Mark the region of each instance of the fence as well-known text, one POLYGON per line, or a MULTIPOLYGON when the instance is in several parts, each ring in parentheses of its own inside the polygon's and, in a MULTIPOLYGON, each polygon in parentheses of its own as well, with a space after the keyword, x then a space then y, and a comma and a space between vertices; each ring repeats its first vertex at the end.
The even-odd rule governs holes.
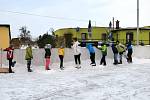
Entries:
MULTIPOLYGON (((44 65, 44 61, 45 59, 44 57, 45 53, 44 49, 33 49, 33 57, 32 64, 35 65, 39 66, 44 65)), ((15 49, 14 52, 14 60, 18 63, 22 64, 26 64, 25 55, 25 50, 21 49, 15 49)), ((74 58, 73 49, 69 48, 65 48, 65 51, 64 62, 74 61, 74 58)), ((51 52, 52 52, 51 58, 51 62, 54 63, 59 63, 59 59, 58 52, 57 48, 53 48, 51 52)), ((89 59, 89 53, 87 49, 86 48, 82 48, 81 51, 82 52, 81 57, 82 60, 86 60, 89 59)), ((0 60, 2 60, 2 63, 6 65, 8 65, 8 62, 6 56, 6 52, 4 51, 3 50, 1 56, 3 57, 0 57, 0 60)), ((94 49, 96 50, 96 59, 99 59, 101 54, 101 53, 98 49, 94 49)))
MULTIPOLYGON (((145 58, 150 59, 150 55, 149 50, 150 52, 150 46, 134 46, 133 49, 133 57, 141 58, 145 58)), ((38 66, 44 66, 44 59, 45 61, 44 57, 45 53, 44 49, 33 49, 33 57, 34 57, 32 61, 32 64, 38 66)), ((26 64, 25 55, 25 50, 19 49, 15 49, 14 52, 14 60, 21 64, 26 64)), ((65 51, 64 62, 74 61, 74 57, 73 50, 69 48, 65 48, 65 51)), ((55 49, 52 49, 52 53, 51 58, 52 63, 59 63, 58 51, 57 48, 53 48, 55 49)), ((82 51, 81 57, 81 60, 85 60, 89 59, 89 54, 88 50, 84 47, 80 50, 82 51)), ((1 61, 0 63, 6 65, 8 65, 8 62, 6 56, 6 52, 2 51, 1 50, 0 61, 1 61)), ((109 58, 113 59, 113 55, 112 52, 111 47, 108 47, 108 53, 107 58, 109 58)), ((96 49, 95 48, 96 52, 96 59, 100 60, 101 56, 101 54, 100 50, 96 49)))

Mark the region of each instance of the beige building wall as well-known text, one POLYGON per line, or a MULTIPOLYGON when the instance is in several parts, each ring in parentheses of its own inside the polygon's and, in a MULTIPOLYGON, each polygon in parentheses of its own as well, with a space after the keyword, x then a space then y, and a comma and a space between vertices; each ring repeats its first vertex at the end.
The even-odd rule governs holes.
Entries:
POLYGON ((0 50, 2 48, 3 49, 8 47, 10 43, 11 36, 10 35, 10 25, 0 25, 0 50))

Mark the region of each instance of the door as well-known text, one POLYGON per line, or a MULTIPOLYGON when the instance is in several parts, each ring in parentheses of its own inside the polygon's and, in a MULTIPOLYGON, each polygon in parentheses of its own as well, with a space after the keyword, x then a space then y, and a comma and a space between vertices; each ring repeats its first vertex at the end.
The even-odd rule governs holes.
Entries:
POLYGON ((72 40, 72 34, 64 34, 65 39, 65 43, 66 47, 71 48, 72 40))
POLYGON ((126 43, 130 42, 128 41, 133 41, 133 32, 127 32, 126 35, 126 43))

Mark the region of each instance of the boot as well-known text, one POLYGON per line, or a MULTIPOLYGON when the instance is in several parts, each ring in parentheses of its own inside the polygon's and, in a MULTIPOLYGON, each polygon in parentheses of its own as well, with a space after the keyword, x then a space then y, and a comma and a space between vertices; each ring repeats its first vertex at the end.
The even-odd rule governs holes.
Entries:
POLYGON ((119 60, 121 61, 117 64, 122 64, 122 60, 119 60))
POLYGON ((94 63, 90 65, 95 66, 96 66, 96 63, 94 63))
POLYGON ((118 64, 118 61, 116 60, 115 59, 113 64, 116 65, 118 64))
POLYGON ((12 67, 14 67, 16 63, 16 61, 13 61, 12 63, 12 67))
POLYGON ((30 69, 28 69, 28 72, 34 72, 30 69))
POLYGON ((60 67, 61 70, 64 70, 64 67, 60 67))
POLYGON ((32 72, 32 71, 29 65, 28 67, 28 72, 32 72))

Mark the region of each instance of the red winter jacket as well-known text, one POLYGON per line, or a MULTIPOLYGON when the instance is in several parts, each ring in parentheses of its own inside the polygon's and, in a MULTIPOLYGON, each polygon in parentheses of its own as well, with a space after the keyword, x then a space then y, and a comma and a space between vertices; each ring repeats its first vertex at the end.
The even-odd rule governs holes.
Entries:
POLYGON ((15 50, 11 47, 7 47, 9 48, 4 49, 4 51, 7 51, 7 59, 13 59, 13 50, 15 50))

